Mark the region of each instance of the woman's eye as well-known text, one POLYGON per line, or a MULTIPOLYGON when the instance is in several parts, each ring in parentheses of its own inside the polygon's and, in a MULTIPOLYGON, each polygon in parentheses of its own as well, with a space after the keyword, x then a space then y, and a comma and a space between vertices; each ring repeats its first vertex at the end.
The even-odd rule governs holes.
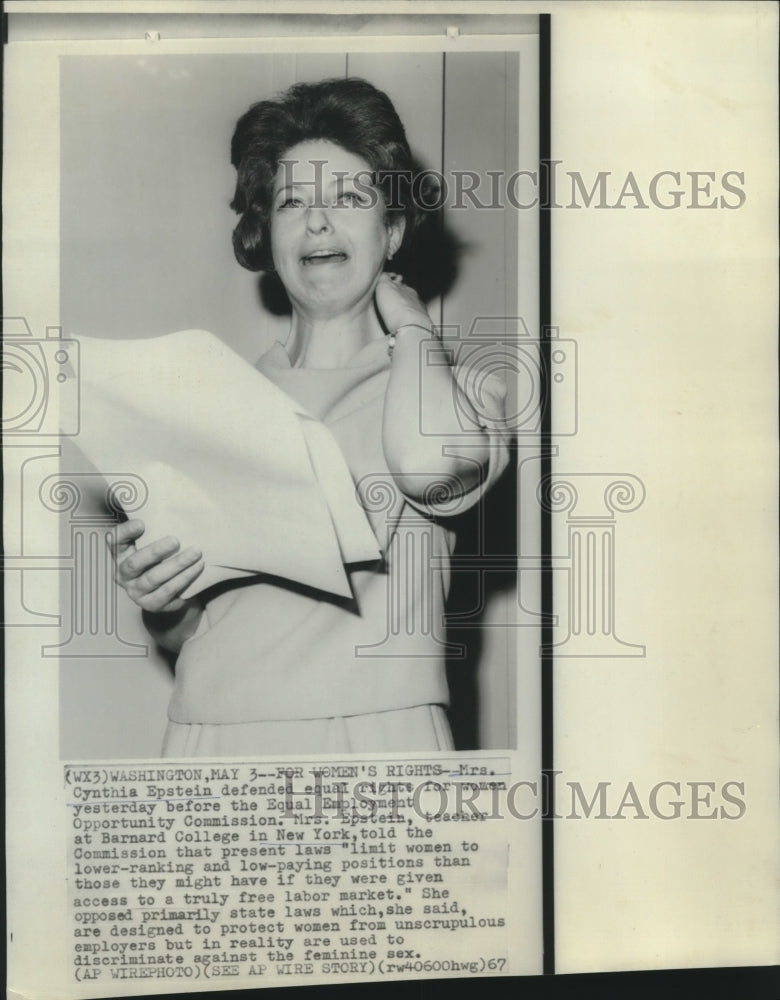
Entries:
POLYGON ((345 191, 338 195, 336 199, 336 204, 348 206, 361 206, 365 204, 365 197, 358 192, 354 191, 345 191))
POLYGON ((278 210, 303 207, 303 202, 300 198, 294 197, 287 197, 281 201, 278 206, 278 210))

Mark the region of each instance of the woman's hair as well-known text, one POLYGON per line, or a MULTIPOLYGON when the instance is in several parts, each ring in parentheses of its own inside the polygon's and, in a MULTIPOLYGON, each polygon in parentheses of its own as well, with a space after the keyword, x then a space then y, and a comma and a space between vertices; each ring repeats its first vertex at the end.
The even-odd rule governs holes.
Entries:
POLYGON ((280 161, 293 146, 308 140, 327 140, 362 158, 370 167, 376 187, 383 193, 387 213, 400 212, 406 217, 405 243, 410 239, 418 221, 418 214, 411 194, 412 178, 412 158, 402 123, 387 95, 363 79, 351 78, 295 84, 276 100, 266 100, 256 103, 238 120, 231 144, 231 161, 237 172, 236 191, 230 206, 242 216, 232 235, 235 256, 241 265, 253 271, 270 269, 273 265, 270 249, 270 225, 273 188, 280 161))

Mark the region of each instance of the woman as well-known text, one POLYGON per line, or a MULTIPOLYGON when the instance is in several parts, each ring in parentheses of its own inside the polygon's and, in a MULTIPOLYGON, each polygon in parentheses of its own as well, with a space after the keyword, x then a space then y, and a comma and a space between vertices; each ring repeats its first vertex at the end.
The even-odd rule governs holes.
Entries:
POLYGON ((286 345, 277 344, 258 362, 258 369, 327 426, 341 447, 384 558, 375 563, 347 565, 353 596, 349 601, 268 576, 212 588, 188 600, 180 596, 204 569, 201 553, 171 537, 142 545, 143 524, 136 519, 119 526, 113 546, 117 580, 144 613, 145 624, 160 645, 179 654, 163 754, 172 756, 430 750, 453 748, 445 711, 447 693, 440 628, 453 538, 445 517, 474 504, 507 464, 507 447, 501 433, 502 388, 497 379, 481 378, 477 413, 463 373, 454 370, 417 293, 385 268, 412 238, 418 217, 412 194, 412 162, 403 127, 388 97, 363 80, 349 79, 296 85, 278 100, 256 103, 238 122, 231 147, 238 182, 232 206, 241 216, 233 236, 237 260, 251 270, 275 269, 293 308, 286 345), (435 433, 421 434, 422 419, 435 433))

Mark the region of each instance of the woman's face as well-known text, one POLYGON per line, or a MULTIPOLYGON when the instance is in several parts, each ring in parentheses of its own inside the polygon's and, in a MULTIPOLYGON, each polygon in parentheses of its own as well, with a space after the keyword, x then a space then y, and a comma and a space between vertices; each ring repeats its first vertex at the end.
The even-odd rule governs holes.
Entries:
POLYGON ((397 250, 403 235, 403 219, 385 222, 385 206, 381 194, 370 182, 370 167, 362 158, 327 140, 311 140, 292 147, 281 161, 275 181, 271 215, 271 246, 274 264, 292 302, 306 316, 328 318, 355 312, 370 302, 387 256, 397 250))

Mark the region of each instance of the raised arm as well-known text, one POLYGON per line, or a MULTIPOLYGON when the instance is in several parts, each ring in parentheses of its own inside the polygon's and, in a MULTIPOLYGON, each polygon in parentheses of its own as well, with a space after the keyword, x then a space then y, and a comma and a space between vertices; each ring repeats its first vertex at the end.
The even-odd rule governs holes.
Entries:
POLYGON ((157 643, 165 649, 178 652, 185 641, 196 632, 204 608, 197 598, 184 599, 181 595, 203 570, 204 563, 200 552, 193 548, 181 549, 179 541, 172 535, 139 548, 135 545, 146 529, 142 521, 135 519, 118 525, 115 534, 106 538, 115 563, 115 580, 143 612, 144 624, 157 643))
POLYGON ((386 461, 395 481, 403 492, 415 499, 422 499, 427 489, 434 484, 445 484, 454 495, 466 494, 485 478, 489 455, 488 432, 464 434, 458 415, 456 403, 475 429, 479 426, 474 409, 457 384, 444 346, 433 344, 423 352, 421 343, 435 341, 434 325, 416 292, 395 276, 383 275, 376 289, 377 308, 388 330, 394 335, 395 343, 392 354, 392 366, 383 415, 383 442, 386 461), (426 428, 433 429, 433 434, 421 434, 423 390, 426 428), (426 369, 423 374, 421 367, 425 360, 426 369))

